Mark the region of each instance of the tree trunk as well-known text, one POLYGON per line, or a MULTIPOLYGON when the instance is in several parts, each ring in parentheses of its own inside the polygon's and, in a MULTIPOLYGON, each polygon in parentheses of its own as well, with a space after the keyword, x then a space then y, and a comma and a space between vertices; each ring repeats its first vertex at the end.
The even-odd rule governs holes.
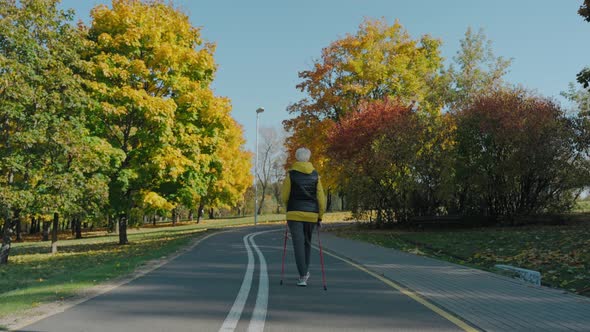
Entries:
POLYGON ((117 234, 117 222, 115 218, 109 214, 108 216, 107 214, 107 223, 109 226, 109 233, 113 233, 117 234))
POLYGON ((129 243, 128 241, 127 232, 127 216, 126 214, 122 214, 119 219, 119 244, 121 245, 125 245, 129 243))
POLYGON ((11 246, 11 225, 12 221, 11 221, 9 209, 6 209, 2 231, 2 244, 0 248, 0 265, 8 264, 8 260, 10 252, 11 246))
POLYGON ((37 233, 37 231, 36 220, 34 216, 31 216, 31 226, 29 230, 29 234, 32 235, 37 233))
POLYGON ((194 218, 193 214, 193 210, 191 210, 193 209, 189 210, 189 213, 188 218, 190 222, 192 222, 194 218))
POLYGON ((332 194, 330 190, 328 190, 327 193, 327 203, 326 210, 327 212, 331 212, 332 210, 332 194))
POLYGON ((201 200, 199 204, 197 216, 197 224, 199 224, 202 217, 203 217, 204 211, 204 202, 201 200))
POLYGON ((14 219, 16 230, 16 241, 18 242, 23 242, 22 235, 21 225, 22 226, 20 215, 20 211, 18 210, 16 210, 14 214, 14 219))
POLYGON ((152 225, 155 226, 156 226, 156 222, 157 218, 156 215, 153 215, 152 218, 152 225))
POLYGON ((42 240, 45 241, 49 241, 49 233, 50 223, 45 221, 44 220, 43 225, 42 240))
POLYGON ((76 217, 72 217, 74 218, 71 218, 70 222, 71 228, 71 232, 72 236, 76 235, 76 230, 77 226, 76 221, 76 217))
POLYGON ((172 226, 176 226, 177 221, 178 213, 176 208, 175 207, 172 211, 172 226))
POLYGON ((74 220, 75 236, 76 239, 82 239, 82 223, 80 217, 76 217, 74 220))
POLYGON ((341 200, 341 210, 344 211, 346 210, 345 205, 345 201, 344 194, 343 194, 340 196, 341 200))
POLYGON ((261 215, 262 213, 263 206, 265 201, 265 190, 263 186, 262 194, 260 202, 258 206, 258 215, 261 215))
POLYGON ((55 255, 58 251, 57 243, 58 239, 59 218, 59 214, 56 212, 54 215, 52 231, 51 246, 51 253, 55 255))
POLYGON ((214 213, 214 209, 211 207, 209 211, 209 219, 213 219, 215 218, 214 213))
POLYGON ((37 229, 36 220, 34 216, 31 216, 31 227, 29 233, 31 235, 36 234, 37 229))

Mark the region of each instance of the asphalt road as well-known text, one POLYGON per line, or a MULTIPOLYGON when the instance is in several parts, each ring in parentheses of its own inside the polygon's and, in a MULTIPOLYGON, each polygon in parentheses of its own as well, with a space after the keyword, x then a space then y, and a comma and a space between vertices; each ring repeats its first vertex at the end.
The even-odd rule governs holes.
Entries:
POLYGON ((324 255, 328 290, 323 289, 318 250, 312 251, 311 277, 306 288, 296 286, 297 274, 290 241, 288 246, 284 284, 280 286, 284 228, 260 226, 249 228, 242 228, 214 235, 204 240, 192 250, 148 274, 131 282, 60 313, 23 328, 19 331, 120 331, 137 332, 160 331, 397 331, 461 331, 458 327, 436 313, 372 276, 332 256, 324 255))

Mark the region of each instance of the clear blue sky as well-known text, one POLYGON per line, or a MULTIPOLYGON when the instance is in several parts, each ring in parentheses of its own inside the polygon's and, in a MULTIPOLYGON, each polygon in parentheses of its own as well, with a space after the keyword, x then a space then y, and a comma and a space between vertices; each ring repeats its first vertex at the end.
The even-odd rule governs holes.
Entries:
MULTIPOLYGON (((255 110, 262 105, 267 110, 260 117, 260 126, 280 126, 282 120, 289 117, 285 107, 303 97, 294 87, 299 82, 297 72, 310 68, 312 61, 320 56, 323 47, 349 33, 354 33, 364 18, 384 18, 392 24, 397 17, 414 38, 426 33, 441 39, 443 56, 448 60, 457 52, 461 38, 469 25, 475 29, 483 28, 488 38, 492 40, 495 54, 514 59, 507 80, 537 91, 546 96, 559 98, 559 93, 567 88, 568 83, 575 81, 575 75, 585 66, 590 66, 590 23, 584 22, 577 12, 582 0, 394 0, 307 0, 291 1, 271 0, 227 1, 175 0, 174 4, 184 9, 188 14, 193 25, 201 27, 204 39, 218 44, 215 58, 218 64, 218 72, 213 86, 217 95, 229 97, 232 101, 234 118, 244 127, 248 149, 254 151, 255 131, 255 110)), ((75 9, 78 17, 88 23, 90 9, 100 3, 110 4, 110 0, 62 0, 62 7, 75 9)))

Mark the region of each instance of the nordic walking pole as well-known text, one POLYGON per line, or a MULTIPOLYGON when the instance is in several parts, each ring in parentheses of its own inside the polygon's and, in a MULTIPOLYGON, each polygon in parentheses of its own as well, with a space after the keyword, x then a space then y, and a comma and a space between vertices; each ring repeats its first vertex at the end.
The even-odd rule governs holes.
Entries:
POLYGON ((323 252, 320 237, 320 227, 317 227, 318 237, 318 241, 320 250, 320 261, 321 263, 322 275, 324 290, 327 291, 327 287, 325 273, 324 265, 323 252))
POLYGON ((286 253, 286 249, 288 234, 288 224, 286 224, 284 240, 284 248, 282 258, 282 263, 281 276, 280 285, 283 285, 284 272, 285 260, 286 253))

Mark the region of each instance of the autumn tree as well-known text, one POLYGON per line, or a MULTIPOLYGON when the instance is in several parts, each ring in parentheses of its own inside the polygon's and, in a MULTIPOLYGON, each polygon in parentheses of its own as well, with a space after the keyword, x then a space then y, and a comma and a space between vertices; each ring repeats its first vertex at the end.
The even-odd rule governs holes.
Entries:
POLYGON ((447 84, 441 86, 447 91, 442 93, 446 102, 451 110, 455 110, 470 102, 481 94, 493 89, 500 87, 504 84, 503 79, 512 61, 501 57, 496 57, 493 52, 491 42, 482 30, 475 32, 470 27, 466 30, 464 38, 460 41, 460 49, 453 58, 453 62, 445 72, 443 76, 447 84))
POLYGON ((566 117, 564 111, 552 101, 519 89, 498 89, 490 92, 475 99, 471 104, 456 115, 457 131, 457 179, 461 187, 459 206, 462 213, 488 216, 495 220, 514 220, 517 216, 565 211, 573 204, 582 187, 586 185, 588 181, 585 170, 586 166, 583 156, 575 145, 575 134, 572 121, 566 117))
MULTIPOLYGON (((214 209, 236 205, 243 197, 246 188, 251 182, 249 153, 244 150, 243 130, 240 125, 230 116, 231 104, 227 98, 215 97, 211 91, 199 91, 200 87, 194 86, 191 91, 187 91, 182 98, 177 99, 178 108, 176 114, 176 120, 174 128, 176 140, 175 146, 179 148, 182 155, 192 162, 184 166, 184 171, 177 176, 163 175, 164 180, 155 191, 158 195, 151 194, 149 206, 165 210, 173 209, 182 206, 192 211, 197 211, 197 223, 201 217, 200 211, 204 209, 205 205, 214 209), (208 102, 203 104, 204 98, 208 98, 208 102)), ((178 216, 177 212, 173 214, 173 218, 178 216)), ((192 82, 196 85, 200 82, 192 82)))
POLYGON ((453 146, 453 127, 448 116, 426 116, 418 110, 395 100, 387 98, 383 101, 374 101, 363 104, 360 111, 351 113, 343 117, 338 126, 334 128, 329 139, 329 156, 342 164, 342 182, 353 210, 357 216, 368 215, 377 223, 394 222, 405 222, 418 215, 431 215, 443 213, 450 195, 448 183, 452 178, 452 161, 446 152, 453 146))
POLYGON ((294 117, 284 122, 284 127, 291 135, 287 140, 286 145, 290 164, 297 148, 306 145, 312 152, 312 161, 322 176, 322 180, 328 191, 336 189, 339 166, 328 159, 326 148, 327 134, 344 116, 359 110, 359 105, 365 101, 378 100, 388 97, 398 100, 402 104, 420 103, 423 110, 436 112, 441 108, 440 99, 432 98, 431 93, 433 87, 443 83, 439 72, 443 66, 439 48, 441 42, 427 35, 414 40, 398 21, 391 25, 383 20, 366 20, 359 27, 358 31, 334 42, 322 50, 322 57, 314 62, 311 69, 300 72, 301 82, 296 87, 306 94, 305 98, 289 106, 288 111, 294 117))
MULTIPOLYGON (((328 157, 327 148, 328 148, 327 139, 328 134, 336 123, 334 120, 327 118, 321 120, 313 118, 305 119, 305 116, 301 116, 283 121, 284 127, 289 129, 284 147, 286 152, 286 160, 285 167, 288 168, 296 161, 295 156, 295 151, 301 147, 306 147, 310 149, 311 153, 310 161, 322 176, 322 184, 326 192, 328 204, 331 200, 332 191, 339 189, 339 165, 336 163, 332 163, 328 157)), ((326 209, 330 209, 329 203, 326 209)))
POLYGON ((228 112, 226 117, 224 117, 224 129, 220 134, 219 144, 215 156, 210 165, 210 170, 207 174, 208 178, 208 187, 205 195, 200 198, 199 212, 206 205, 209 207, 211 212, 215 209, 237 206, 243 202, 245 193, 253 181, 250 171, 252 167, 252 154, 244 148, 245 141, 243 137, 243 131, 241 126, 236 123, 234 119, 230 117, 228 112))
POLYGON ((93 130, 124 154, 123 162, 110 176, 110 205, 120 224, 120 244, 127 244, 126 227, 128 221, 137 221, 144 208, 172 210, 179 204, 187 204, 189 208, 194 207, 196 198, 205 195, 210 183, 206 177, 219 161, 218 152, 223 133, 227 128, 229 109, 224 101, 213 94, 210 87, 216 68, 213 57, 214 45, 203 41, 199 29, 192 26, 187 16, 179 10, 161 1, 113 0, 111 9, 103 4, 92 10, 92 24, 86 31, 90 49, 85 58, 93 63, 93 82, 91 89, 94 97, 101 102, 93 130))
POLYGON ((4 223, 4 239, 2 261, 6 262, 10 246, 8 232, 12 222, 32 213, 40 213, 54 216, 52 246, 54 253, 56 248, 59 216, 68 213, 74 206, 78 206, 84 193, 83 188, 89 185, 105 186, 92 180, 95 174, 111 163, 112 151, 107 143, 91 134, 87 129, 88 113, 93 103, 83 88, 87 82, 83 78, 88 65, 78 57, 84 47, 82 38, 75 27, 71 26, 72 12, 59 10, 55 0, 29 0, 25 1, 4 1, 0 7, 2 19, 0 23, 0 61, 2 65, 1 129, 3 140, 0 146, 2 178, 1 183, 1 204, 5 212, 4 223))

